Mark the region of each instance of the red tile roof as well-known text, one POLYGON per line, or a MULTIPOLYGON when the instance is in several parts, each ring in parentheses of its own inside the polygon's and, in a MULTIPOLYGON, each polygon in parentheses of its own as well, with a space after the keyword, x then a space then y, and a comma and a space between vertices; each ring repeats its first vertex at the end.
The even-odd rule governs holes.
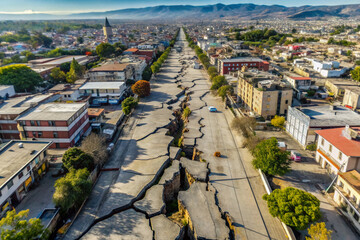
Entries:
POLYGON ((289 77, 295 80, 311 80, 311 78, 307 77, 289 77))
POLYGON ((135 52, 140 51, 136 48, 130 48, 128 49, 127 49, 123 52, 135 52))
MULTIPOLYGON (((335 128, 331 129, 327 129, 319 130, 315 131, 316 133, 325 139, 347 156, 351 156, 358 157, 360 156, 360 141, 358 140, 348 139, 342 135, 342 131, 346 128, 335 128)), ((360 127, 353 127, 351 128, 360 131, 360 127)))

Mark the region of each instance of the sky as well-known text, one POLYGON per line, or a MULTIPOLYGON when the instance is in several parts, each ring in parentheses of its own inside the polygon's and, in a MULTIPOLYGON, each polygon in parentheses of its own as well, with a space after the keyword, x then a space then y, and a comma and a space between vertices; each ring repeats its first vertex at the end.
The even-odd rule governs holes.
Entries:
POLYGON ((249 3, 271 5, 275 4, 287 6, 316 5, 327 5, 350 4, 359 4, 359 0, 300 0, 302 1, 296 0, 0 0, 0 13, 47 13, 60 14, 78 12, 99 11, 114 10, 126 8, 136 8, 161 5, 180 5, 184 4, 195 5, 203 5, 221 3, 227 4, 242 3, 249 3))

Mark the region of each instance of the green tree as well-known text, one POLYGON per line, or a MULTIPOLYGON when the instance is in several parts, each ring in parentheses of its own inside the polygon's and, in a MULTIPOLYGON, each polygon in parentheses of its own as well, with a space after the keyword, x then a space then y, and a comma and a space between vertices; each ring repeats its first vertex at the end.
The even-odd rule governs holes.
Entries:
POLYGON ((85 168, 91 171, 94 169, 94 160, 92 156, 91 155, 86 153, 79 148, 74 147, 69 149, 64 153, 62 160, 64 167, 68 169, 69 171, 72 169, 81 169, 85 168))
POLYGON ((96 48, 96 52, 100 57, 104 58, 108 58, 115 53, 115 47, 112 45, 108 43, 103 43, 99 44, 96 48))
POLYGON ((152 75, 152 71, 150 67, 148 65, 144 70, 142 74, 142 78, 145 80, 150 81, 152 75))
POLYGON ((233 87, 229 85, 225 85, 221 86, 218 90, 218 94, 222 99, 224 101, 226 97, 226 95, 234 93, 233 92, 233 87))
POLYGON ((134 85, 133 84, 131 88, 133 92, 133 93, 137 94, 140 97, 145 97, 150 95, 150 83, 148 81, 144 80, 139 80, 134 85))
POLYGON ((358 67, 355 67, 355 69, 351 71, 351 76, 353 80, 360 82, 360 66, 356 66, 358 67))
POLYGON ((53 201, 56 206, 60 208, 63 213, 67 213, 70 208, 80 206, 83 201, 87 198, 91 191, 92 184, 90 180, 88 180, 89 175, 89 171, 87 169, 83 169, 75 170, 73 169, 63 177, 57 180, 56 181, 54 187, 55 187, 55 191, 53 195, 53 201))
POLYGON ((138 103, 135 99, 136 98, 130 97, 126 98, 122 103, 122 108, 125 115, 128 115, 131 111, 132 109, 137 108, 135 107, 139 104, 138 103))
POLYGON ((209 75, 211 75, 215 73, 216 74, 217 74, 217 70, 216 67, 211 66, 211 67, 208 68, 207 71, 209 75))
POLYGON ((40 75, 27 66, 25 65, 17 64, 13 64, 15 65, 3 66, 5 67, 0 67, 0 85, 14 85, 16 92, 25 92, 23 91, 30 92, 36 89, 35 88, 35 87, 40 85, 43 81, 43 80, 40 75))
POLYGON ((119 42, 118 42, 114 44, 113 43, 114 50, 115 48, 114 54, 115 52, 115 56, 120 56, 126 48, 124 45, 119 42))
POLYGON ((299 189, 289 187, 281 190, 279 189, 274 190, 270 195, 264 194, 263 199, 267 201, 268 208, 270 213, 273 217, 277 217, 283 222, 287 225, 293 227, 297 229, 302 230, 306 229, 311 222, 317 221, 321 217, 320 208, 320 201, 316 197, 311 194, 306 192, 299 189))
POLYGON ((6 240, 20 240, 43 239, 47 239, 49 234, 47 230, 43 226, 40 219, 34 218, 27 220, 29 210, 21 211, 17 214, 15 208, 14 210, 7 212, 6 216, 0 220, 0 238, 6 240))
POLYGON ((61 71, 59 67, 55 67, 57 68, 52 69, 50 74, 51 82, 55 84, 66 82, 66 74, 62 71, 61 71))
POLYGON ((288 156, 289 152, 285 151, 281 151, 278 146, 278 141, 275 137, 269 139, 261 141, 255 148, 252 152, 254 158, 252 162, 255 169, 261 169, 265 174, 274 176, 278 175, 282 176, 290 170, 290 160, 288 156))
POLYGON ((326 226, 324 222, 319 222, 321 223, 311 224, 311 225, 308 229, 308 233, 310 236, 311 237, 306 237, 306 240, 331 240, 331 236, 332 232, 331 230, 327 230, 326 226))
POLYGON ((69 72, 67 74, 67 81, 70 83, 74 83, 74 82, 82 77, 84 73, 84 67, 79 64, 75 59, 74 57, 71 63, 69 72))
POLYGON ((275 127, 279 128, 283 128, 285 123, 285 118, 283 116, 279 116, 275 115, 275 117, 271 120, 271 124, 275 127))
POLYGON ((227 85, 227 82, 224 76, 217 76, 213 78, 213 83, 211 87, 211 90, 216 90, 220 88, 221 86, 226 85, 227 85))
POLYGON ((151 65, 152 74, 153 73, 155 74, 159 72, 161 65, 159 63, 155 62, 155 63, 151 65))
POLYGON ((69 62, 64 62, 66 63, 62 63, 60 66, 60 70, 64 72, 65 73, 69 72, 70 71, 70 67, 71 63, 69 62))

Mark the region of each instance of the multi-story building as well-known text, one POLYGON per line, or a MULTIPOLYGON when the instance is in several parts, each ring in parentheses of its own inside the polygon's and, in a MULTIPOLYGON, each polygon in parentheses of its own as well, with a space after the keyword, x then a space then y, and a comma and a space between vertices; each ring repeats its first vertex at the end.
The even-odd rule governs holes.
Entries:
POLYGON ((360 87, 356 86, 354 87, 347 87, 345 90, 344 96, 343 99, 343 103, 342 103, 344 106, 353 110, 359 109, 360 107, 360 87))
POLYGON ((88 82, 81 86, 79 90, 81 95, 88 96, 90 95, 92 98, 92 103, 96 105, 103 103, 118 104, 126 89, 126 84, 123 82, 117 82, 113 81, 115 82, 88 82))
POLYGON ((17 118, 26 112, 39 104, 49 101, 55 100, 58 97, 51 94, 46 94, 42 95, 36 95, 21 97, 13 98, 3 101, 0 105, 0 139, 5 140, 20 139, 19 132, 17 128, 17 118))
POLYGON ((291 106, 293 93, 291 88, 284 83, 280 81, 277 77, 271 74, 265 72, 253 71, 239 72, 238 88, 237 90, 238 100, 249 110, 268 119, 270 119, 276 115, 283 115, 287 113, 288 106, 291 106))
POLYGON ((124 82, 129 79, 135 80, 135 74, 134 67, 129 63, 108 63, 96 68, 91 69, 87 73, 87 78, 88 76, 90 82, 110 82, 115 81, 124 82))
POLYGON ((315 143, 316 137, 315 130, 342 127, 346 125, 353 126, 353 127, 360 126, 360 115, 353 111, 345 107, 324 104, 322 105, 313 105, 297 107, 293 107, 289 106, 287 117, 286 130, 289 134, 305 148, 309 144, 315 143))
POLYGON ((353 127, 345 126, 347 127, 319 130, 315 131, 318 136, 316 157, 316 161, 320 164, 322 168, 326 168, 329 174, 335 176, 340 172, 346 172, 354 170, 360 171, 360 127, 353 127))
POLYGON ((248 68, 255 68, 262 71, 268 71, 269 69, 269 63, 259 58, 249 57, 243 57, 241 58, 223 59, 219 59, 218 62, 218 72, 222 75, 229 74, 229 72, 235 72, 242 69, 244 66, 248 68))
POLYGON ((66 148, 74 146, 83 136, 87 136, 91 130, 87 109, 89 103, 71 103, 67 104, 61 103, 49 103, 47 104, 43 104, 35 108, 18 118, 17 121, 21 139, 27 140, 34 139, 44 141, 53 141, 51 148, 66 148))
POLYGON ((353 170, 348 172, 338 174, 337 184, 334 187, 335 191, 334 192, 334 199, 336 203, 340 206, 343 213, 350 221, 359 233, 360 231, 360 220, 359 222, 360 216, 360 174, 358 170, 353 170))
POLYGON ((359 87, 360 85, 357 83, 353 81, 346 80, 341 78, 337 78, 335 79, 330 79, 326 80, 325 85, 325 87, 328 91, 331 96, 338 97, 343 97, 344 93, 345 93, 345 89, 350 88, 359 87))
POLYGON ((51 142, 43 141, 44 142, 34 141, 28 141, 12 140, 0 149, 0 194, 0 218, 4 216, 6 212, 16 206, 24 197, 26 193, 34 182, 39 180, 47 169, 47 150, 51 144, 51 142))

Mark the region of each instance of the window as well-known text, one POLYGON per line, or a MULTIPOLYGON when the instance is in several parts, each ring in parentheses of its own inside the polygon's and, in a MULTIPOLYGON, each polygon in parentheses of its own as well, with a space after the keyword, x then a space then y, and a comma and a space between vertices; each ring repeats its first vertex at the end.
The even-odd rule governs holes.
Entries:
POLYGON ((332 145, 329 145, 329 152, 332 152, 332 145))
POLYGON ((59 143, 55 143, 56 147, 56 148, 60 148, 60 144, 59 143))
POLYGON ((342 152, 339 151, 338 158, 340 161, 342 158, 342 152))
POLYGON ((37 133, 36 132, 32 132, 33 137, 36 138, 37 137, 37 133))
POLYGON ((323 147, 324 143, 324 138, 322 138, 321 140, 321 144, 323 147))
POLYGON ((35 163, 38 164, 39 162, 39 157, 36 157, 35 159, 35 163))
POLYGON ((29 173, 30 169, 30 165, 27 166, 27 170, 29 173))
POLYGON ((55 121, 48 121, 49 126, 55 126, 55 121))
POLYGON ((40 121, 36 121, 37 125, 37 126, 41 126, 40 121))
POLYGON ((286 99, 285 104, 288 104, 288 100, 287 101, 286 99))
POLYGON ((13 185, 13 181, 11 180, 10 180, 7 185, 7 188, 10 189, 13 185))
POLYGON ((53 136, 54 138, 58 138, 58 132, 53 132, 53 136))
POLYGON ((42 136, 42 132, 38 132, 38 137, 41 138, 42 136))
POLYGON ((20 172, 18 176, 18 177, 20 180, 23 176, 23 172, 20 172))
POLYGON ((32 119, 30 122, 31 126, 35 126, 35 123, 32 119))

